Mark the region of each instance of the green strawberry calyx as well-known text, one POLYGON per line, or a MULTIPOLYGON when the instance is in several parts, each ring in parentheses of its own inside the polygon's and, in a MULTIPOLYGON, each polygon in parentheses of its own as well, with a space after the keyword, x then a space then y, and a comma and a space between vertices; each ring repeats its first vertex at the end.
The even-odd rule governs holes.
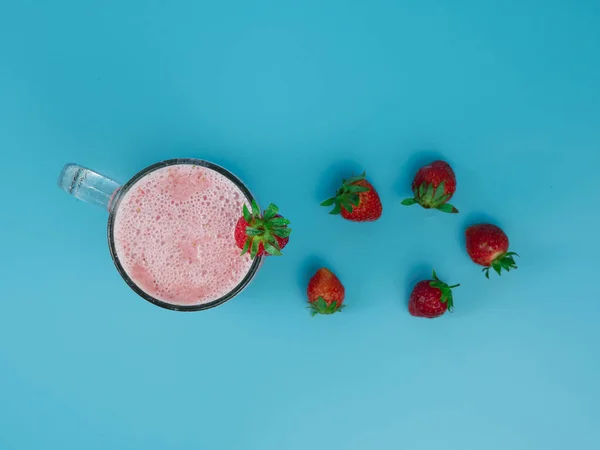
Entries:
POLYGON ((409 206, 416 204, 420 204, 423 208, 430 209, 430 208, 437 209, 443 212, 450 213, 458 213, 458 209, 447 203, 452 194, 444 194, 444 182, 441 182, 435 189, 433 184, 424 182, 413 190, 414 196, 413 198, 408 198, 402 201, 402 205, 409 206))
POLYGON ((280 245, 276 237, 282 238, 286 238, 290 236, 292 229, 287 227, 291 222, 284 217, 278 216, 279 208, 275 205, 271 203, 262 215, 255 200, 252 200, 251 205, 251 212, 246 205, 243 206, 243 215, 244 219, 247 223, 246 232, 247 237, 241 255, 249 252, 252 259, 254 259, 258 253, 261 242, 265 250, 269 254, 275 256, 282 256, 280 245))
POLYGON ((448 311, 452 312, 454 308, 453 301, 452 289, 461 285, 459 284, 450 286, 438 278, 434 269, 432 274, 433 280, 429 283, 431 287, 439 289, 441 293, 440 301, 447 304, 448 311))
POLYGON ((308 307, 311 311, 311 314, 313 317, 318 314, 331 314, 342 311, 346 306, 335 301, 331 301, 328 305, 323 297, 319 296, 316 301, 310 303, 308 307))
POLYGON ((496 257, 489 266, 483 268, 482 270, 485 274, 485 275, 489 280, 489 272, 491 267, 498 275, 501 275, 501 271, 504 269, 508 272, 513 269, 517 269, 516 263, 513 257, 516 256, 520 256, 514 252, 505 252, 496 257))
POLYGON ((355 176, 348 179, 344 179, 342 185, 334 197, 328 199, 321 203, 321 206, 327 207, 335 205, 329 214, 340 214, 342 207, 351 214, 354 207, 358 207, 360 202, 360 193, 368 192, 370 189, 365 186, 355 185, 356 182, 364 180, 366 176, 365 171, 361 175, 355 176))

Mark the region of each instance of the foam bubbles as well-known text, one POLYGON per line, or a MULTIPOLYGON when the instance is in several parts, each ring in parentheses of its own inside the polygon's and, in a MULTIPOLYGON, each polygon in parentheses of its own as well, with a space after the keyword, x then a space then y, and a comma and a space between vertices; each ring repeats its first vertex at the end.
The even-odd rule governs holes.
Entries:
POLYGON ((184 164, 157 169, 148 174, 128 190, 116 211, 114 234, 116 253, 125 271, 140 288, 153 297, 166 302, 179 305, 191 305, 211 302, 227 294, 245 277, 252 263, 247 255, 241 256, 234 239, 234 228, 246 198, 232 181, 221 174, 200 166, 184 164))

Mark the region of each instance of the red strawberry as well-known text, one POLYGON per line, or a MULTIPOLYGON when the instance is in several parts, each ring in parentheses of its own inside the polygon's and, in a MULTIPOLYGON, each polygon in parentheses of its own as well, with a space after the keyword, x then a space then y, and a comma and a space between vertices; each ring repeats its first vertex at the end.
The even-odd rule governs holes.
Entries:
POLYGON ((513 256, 518 256, 515 252, 508 252, 509 242, 507 235, 497 226, 490 224, 477 224, 466 229, 466 245, 467 251, 471 259, 477 264, 485 266, 482 270, 489 279, 489 269, 492 268, 500 275, 503 268, 506 272, 517 268, 513 256))
POLYGON ((415 197, 402 200, 402 204, 408 206, 418 203, 424 208, 434 208, 447 213, 458 213, 458 210, 453 206, 447 203, 452 197, 456 190, 456 178, 454 172, 449 164, 440 159, 418 169, 412 184, 412 189, 415 197))
POLYGON ((411 294, 409 302, 409 310, 410 314, 417 317, 434 318, 441 316, 448 310, 452 313, 453 307, 452 289, 459 286, 459 284, 450 286, 438 279, 435 270, 433 272, 433 280, 427 280, 418 282, 415 286, 411 294))
POLYGON ((345 296, 345 290, 339 279, 327 268, 320 268, 310 280, 308 285, 307 292, 309 307, 312 311, 312 315, 321 314, 332 314, 341 310, 346 306, 342 304, 345 296))
POLYGON ((378 194, 374 187, 365 178, 365 172, 364 174, 344 180, 342 185, 334 197, 322 202, 321 205, 327 207, 336 204, 330 214, 340 214, 347 220, 360 222, 377 220, 382 215, 382 205, 378 194))
POLYGON ((281 256, 281 251, 288 243, 291 230, 288 226, 291 222, 278 214, 278 207, 271 203, 261 216, 258 206, 254 200, 251 201, 252 211, 251 213, 245 204, 243 207, 243 214, 238 221, 234 233, 237 246, 242 250, 242 255, 249 251, 252 259, 258 256, 265 256, 270 255, 281 256))

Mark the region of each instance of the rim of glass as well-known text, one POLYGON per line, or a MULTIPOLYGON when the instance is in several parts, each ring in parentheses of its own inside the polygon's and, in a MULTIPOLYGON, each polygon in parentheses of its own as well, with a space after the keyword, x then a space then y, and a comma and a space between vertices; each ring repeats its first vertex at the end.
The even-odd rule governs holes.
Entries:
POLYGON ((237 286, 223 296, 210 302, 193 305, 176 305, 154 298, 137 286, 124 269, 118 257, 114 240, 114 224, 119 205, 123 197, 134 184, 149 173, 168 166, 185 164, 201 166, 219 173, 227 178, 235 184, 245 196, 249 203, 255 198, 241 180, 224 168, 208 161, 191 158, 178 158, 163 161, 150 165, 136 174, 120 188, 109 206, 108 235, 110 254, 118 271, 129 287, 141 297, 157 306, 170 310, 187 312, 205 310, 218 306, 232 299, 244 290, 256 274, 262 261, 262 257, 255 257, 247 273, 237 286))

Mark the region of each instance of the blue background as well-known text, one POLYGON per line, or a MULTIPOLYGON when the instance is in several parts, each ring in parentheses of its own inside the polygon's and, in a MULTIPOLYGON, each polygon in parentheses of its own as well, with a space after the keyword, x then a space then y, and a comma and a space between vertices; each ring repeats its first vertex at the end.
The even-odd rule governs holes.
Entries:
POLYGON ((438 0, 342 2, 107 0, 0 1, 0 173, 4 188, 0 240, 0 449, 207 449, 276 450, 332 449, 583 450, 600 448, 600 297, 597 286, 598 167, 600 163, 600 3, 596 1, 517 1, 438 0), (56 187, 56 178, 64 162, 75 161, 123 181, 150 163, 174 157, 200 157, 221 164, 238 174, 265 204, 273 200, 293 222, 295 232, 283 258, 269 260, 248 290, 231 302, 210 311, 185 314, 162 310, 138 298, 116 273, 106 245, 106 212, 71 199, 56 187), (489 220, 503 227, 520 257, 518 271, 487 281, 464 252, 463 228, 476 220, 489 220), (435 157, 447 158, 457 172, 456 217, 401 206, 416 167, 435 157), (385 212, 377 223, 355 224, 328 215, 318 203, 332 193, 341 178, 363 168, 380 193, 385 212), (458 283, 455 313, 431 322, 410 317, 406 300, 415 280, 428 277, 433 266, 447 282, 458 283), (346 286, 348 307, 342 314, 312 319, 305 307, 305 285, 312 271, 323 263, 334 269, 346 286))

